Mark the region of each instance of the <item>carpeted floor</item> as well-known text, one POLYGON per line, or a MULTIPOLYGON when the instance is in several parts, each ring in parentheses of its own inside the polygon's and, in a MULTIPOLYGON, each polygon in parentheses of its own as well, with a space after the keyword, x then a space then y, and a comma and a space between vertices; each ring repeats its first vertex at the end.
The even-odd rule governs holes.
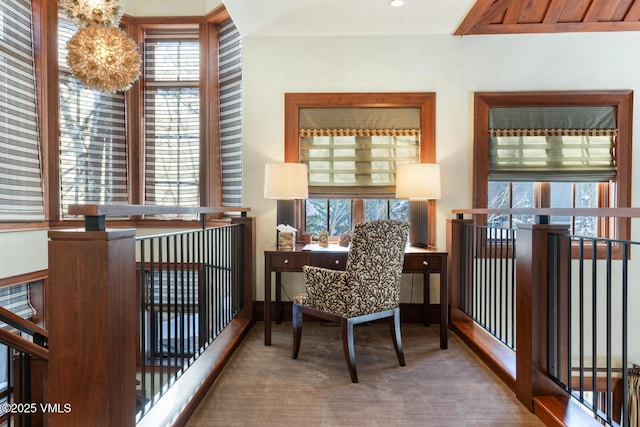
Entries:
POLYGON ((384 324, 357 325, 355 333, 355 348, 359 384, 351 383, 344 359, 339 327, 305 320, 299 359, 291 359, 291 323, 273 325, 272 346, 263 346, 263 323, 259 322, 250 332, 188 423, 189 427, 216 426, 543 426, 541 422, 516 400, 514 395, 453 333, 449 333, 449 347, 446 351, 439 348, 438 324, 428 327, 412 324, 402 324, 402 330, 406 367, 399 367, 393 347, 388 326, 384 324))

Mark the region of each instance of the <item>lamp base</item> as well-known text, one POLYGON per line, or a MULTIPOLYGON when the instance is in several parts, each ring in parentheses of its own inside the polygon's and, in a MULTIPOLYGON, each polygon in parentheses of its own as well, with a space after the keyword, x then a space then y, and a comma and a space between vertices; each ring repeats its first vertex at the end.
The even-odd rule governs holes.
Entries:
POLYGON ((424 200, 409 200, 409 221, 411 225, 409 237, 409 245, 416 247, 428 247, 428 201, 424 200))
MULTIPOLYGON (((295 235, 295 244, 301 243, 301 237, 297 226, 296 215, 296 208, 295 200, 277 200, 276 226, 283 224, 296 228, 297 232, 295 235)), ((279 241, 278 236, 279 231, 276 231, 276 245, 279 241)))
POLYGON ((291 226, 296 228, 295 202, 295 200, 277 200, 277 226, 282 224, 291 226))

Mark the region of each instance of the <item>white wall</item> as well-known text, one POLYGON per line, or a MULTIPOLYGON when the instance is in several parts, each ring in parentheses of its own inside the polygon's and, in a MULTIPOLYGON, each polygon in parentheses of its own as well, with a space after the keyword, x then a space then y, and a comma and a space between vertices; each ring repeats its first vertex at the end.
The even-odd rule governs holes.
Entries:
MULTIPOLYGON (((448 35, 395 37, 243 38, 244 154, 244 204, 252 208, 251 214, 257 217, 257 300, 263 299, 263 266, 262 251, 274 243, 274 234, 276 202, 263 198, 262 173, 265 163, 283 161, 284 121, 284 92, 333 92, 427 91, 436 93, 436 156, 442 170, 443 198, 437 202, 437 247, 445 250, 446 219, 451 217, 452 208, 471 208, 473 95, 477 91, 510 91, 640 89, 640 58, 635 54, 640 42, 640 33, 574 34, 453 37, 448 35)), ((285 277, 285 289, 290 296, 302 290, 299 277, 285 277)), ((410 291, 404 284, 402 300, 406 302, 410 291)), ((636 179, 632 200, 638 200, 638 183, 636 179)), ((636 109, 633 122, 638 122, 640 111, 636 109)), ((639 170, 637 155, 633 170, 639 170)), ((639 139, 636 126, 634 141, 639 139)), ((634 228, 634 236, 638 236, 638 229, 634 228)), ((437 295, 432 295, 432 300, 437 301, 437 295)))
POLYGON ((221 0, 182 0, 178 1, 174 0, 122 0, 124 14, 137 17, 148 16, 203 16, 223 3, 221 0))

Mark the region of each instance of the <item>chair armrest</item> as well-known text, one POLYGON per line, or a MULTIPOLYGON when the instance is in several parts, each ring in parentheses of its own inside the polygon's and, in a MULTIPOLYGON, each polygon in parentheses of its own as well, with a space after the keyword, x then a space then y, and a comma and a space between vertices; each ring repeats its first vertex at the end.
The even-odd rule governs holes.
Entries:
POLYGON ((306 305, 316 309, 326 311, 341 316, 348 317, 348 307, 351 305, 352 297, 349 285, 348 275, 346 272, 311 266, 303 266, 303 273, 307 297, 306 305))

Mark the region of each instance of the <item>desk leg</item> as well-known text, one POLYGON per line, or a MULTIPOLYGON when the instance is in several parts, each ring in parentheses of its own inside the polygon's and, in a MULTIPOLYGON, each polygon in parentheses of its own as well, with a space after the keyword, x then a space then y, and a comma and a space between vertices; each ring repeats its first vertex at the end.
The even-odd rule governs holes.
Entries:
POLYGON ((270 266, 271 264, 270 259, 265 259, 264 286, 264 346, 271 346, 271 312, 270 308, 271 304, 271 273, 270 266))
POLYGON ((282 272, 275 272, 275 300, 276 304, 275 323, 278 324, 282 324, 282 305, 281 300, 282 272))
POLYGON ((430 317, 430 274, 425 270, 423 273, 423 320, 424 326, 431 326, 430 317))
POLYGON ((440 307, 441 311, 440 322, 440 345, 441 349, 448 349, 448 279, 447 274, 448 268, 446 264, 446 260, 445 258, 440 274, 440 307))

